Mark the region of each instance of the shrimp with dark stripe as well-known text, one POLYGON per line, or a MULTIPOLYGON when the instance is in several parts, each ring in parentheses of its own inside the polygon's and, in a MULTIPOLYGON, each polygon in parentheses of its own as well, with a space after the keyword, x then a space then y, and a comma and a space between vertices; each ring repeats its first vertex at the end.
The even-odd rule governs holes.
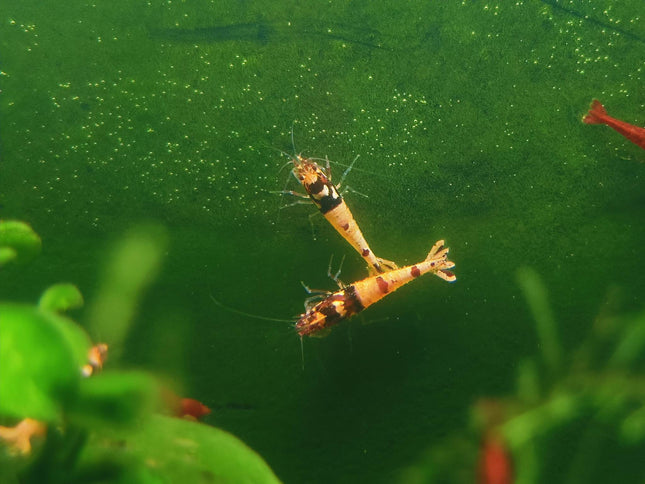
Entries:
POLYGON ((313 336, 317 333, 355 315, 419 276, 430 272, 449 282, 454 282, 456 277, 449 269, 453 268, 455 264, 447 259, 449 249, 444 246, 444 240, 437 241, 428 254, 425 260, 419 263, 372 276, 356 282, 328 295, 325 299, 312 306, 300 317, 295 326, 299 336, 313 336))
POLYGON ((370 274, 383 273, 398 267, 394 262, 377 257, 370 248, 352 214, 337 188, 331 181, 331 173, 328 160, 326 171, 311 159, 297 155, 292 157, 293 167, 292 173, 305 189, 307 195, 303 195, 290 191, 286 193, 298 196, 309 197, 328 221, 350 244, 363 258, 367 262, 370 274))

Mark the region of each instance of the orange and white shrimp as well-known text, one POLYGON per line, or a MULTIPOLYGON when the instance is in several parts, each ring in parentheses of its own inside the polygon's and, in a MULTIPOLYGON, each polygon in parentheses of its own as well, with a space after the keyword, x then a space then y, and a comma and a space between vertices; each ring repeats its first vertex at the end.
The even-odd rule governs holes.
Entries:
POLYGON ((447 269, 453 268, 455 264, 447 259, 449 249, 444 246, 444 241, 440 240, 434 244, 424 261, 414 265, 408 266, 370 277, 341 288, 310 308, 300 317, 295 326, 299 336, 311 336, 358 313, 409 282, 426 273, 431 272, 449 282, 455 282, 456 276, 447 269))
POLYGON ((98 343, 90 348, 88 352, 88 363, 83 366, 81 370, 83 376, 88 377, 98 371, 102 370, 103 365, 107 357, 108 349, 108 345, 104 343, 98 343))
POLYGON ((292 173, 302 185, 307 193, 307 196, 291 191, 286 193, 298 196, 309 197, 328 221, 350 244, 363 258, 367 262, 370 273, 383 273, 389 270, 396 269, 397 265, 391 261, 376 257, 370 248, 354 218, 337 188, 331 181, 331 174, 328 160, 326 170, 322 169, 316 162, 311 159, 297 155, 292 157, 293 167, 292 173))
POLYGON ((10 452, 25 455, 30 453, 32 448, 31 439, 35 437, 41 437, 46 434, 47 428, 45 424, 30 418, 25 418, 13 427, 8 427, 0 426, 0 441, 4 441, 9 447, 10 452))

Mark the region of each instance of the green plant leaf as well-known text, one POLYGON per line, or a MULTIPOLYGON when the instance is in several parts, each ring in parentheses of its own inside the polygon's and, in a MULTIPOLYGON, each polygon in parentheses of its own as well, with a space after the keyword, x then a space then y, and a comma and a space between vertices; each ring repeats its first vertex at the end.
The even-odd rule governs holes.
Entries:
POLYGON ((40 299, 38 305, 42 309, 57 312, 64 312, 73 309, 82 307, 84 301, 82 295, 76 286, 70 283, 60 283, 51 286, 45 290, 40 299))
POLYGON ((30 306, 7 303, 0 303, 0 396, 0 415, 19 417, 29 417, 41 420, 52 421, 58 419, 64 406, 75 396, 81 376, 79 364, 89 348, 89 340, 82 330, 67 319, 52 313, 42 311, 30 306))
POLYGON ((77 398, 69 414, 70 420, 85 426, 94 428, 99 425, 127 425, 152 413, 156 409, 159 392, 157 383, 152 376, 139 372, 106 372, 83 380, 80 385, 77 398))
POLYGON ((545 364, 552 374, 557 374, 562 365, 562 350, 556 322, 551 310, 548 300, 548 294, 543 282, 537 272, 531 268, 527 267, 523 267, 517 270, 517 280, 523 292, 536 323, 536 328, 545 364))
POLYGON ((6 247, 2 246, 4 247, 0 247, 0 266, 1 266, 12 260, 14 260, 17 256, 18 255, 15 249, 11 247, 6 247))
POLYGON ((627 444, 634 444, 642 441, 645 437, 645 406, 639 408, 635 411, 628 415, 620 425, 620 435, 627 444))
POLYGON ((90 333, 99 335, 111 344, 111 359, 118 359, 120 350, 123 346, 130 325, 136 314, 138 300, 145 289, 155 278, 160 266, 167 242, 167 234, 162 227, 152 225, 136 227, 130 231, 116 244, 109 259, 97 297, 88 307, 90 333))
POLYGON ((546 434, 554 428, 571 421, 580 416, 584 402, 582 396, 561 392, 554 395, 541 405, 526 411, 509 420, 501 426, 503 434, 510 446, 514 449, 526 444, 540 436, 546 434))
POLYGON ((41 310, 40 313, 44 315, 48 319, 49 324, 53 325, 66 340, 74 358, 76 367, 80 370, 88 361, 88 353, 92 343, 88 335, 82 327, 67 317, 51 311, 41 310))
POLYGON ((0 265, 12 260, 18 263, 24 263, 34 258, 40 252, 42 244, 39 237, 28 224, 18 221, 10 221, 0 221, 0 265))
POLYGON ((115 460, 127 457, 136 457, 136 461, 143 462, 152 475, 163 477, 163 482, 207 483, 214 482, 244 484, 278 483, 280 482, 265 461, 254 451, 234 436, 222 430, 195 422, 159 415, 153 415, 138 428, 125 434, 120 433, 107 440, 99 439, 92 442, 88 457, 94 459, 104 445, 114 454, 116 448, 113 443, 115 438, 119 443, 118 450, 122 455, 114 455, 115 460))
POLYGON ((645 345, 645 311, 631 316, 623 318, 624 329, 620 339, 617 344, 614 352, 610 358, 609 363, 610 367, 628 367, 640 360, 643 356, 645 345))

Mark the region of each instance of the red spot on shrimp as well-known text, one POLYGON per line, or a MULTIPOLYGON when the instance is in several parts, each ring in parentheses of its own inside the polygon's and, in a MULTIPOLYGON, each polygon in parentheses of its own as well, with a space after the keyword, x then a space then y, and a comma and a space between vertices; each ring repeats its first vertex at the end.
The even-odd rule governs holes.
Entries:
POLYGON ((365 257, 369 256, 370 252, 371 251, 367 248, 366 248, 362 250, 362 256, 365 257))
POLYGON ((383 278, 379 276, 379 277, 376 278, 376 281, 381 292, 386 293, 388 292, 388 288, 389 286, 388 282, 383 279, 383 278))
POLYGON ((421 273, 418 267, 415 265, 416 266, 412 266, 411 271, 411 275, 416 278, 417 276, 418 278, 421 274, 421 273))

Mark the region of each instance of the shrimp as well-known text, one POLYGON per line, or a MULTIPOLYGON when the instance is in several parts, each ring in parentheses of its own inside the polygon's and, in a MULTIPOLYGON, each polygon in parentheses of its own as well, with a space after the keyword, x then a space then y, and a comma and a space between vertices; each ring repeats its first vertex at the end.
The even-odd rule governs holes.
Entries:
POLYGON ((104 343, 98 343, 90 348, 88 352, 88 363, 83 366, 81 370, 83 376, 88 377, 98 371, 102 370, 103 365, 106 359, 107 359, 108 345, 104 343))
POLYGON ((605 124, 619 133, 627 139, 641 148, 645 149, 645 128, 636 126, 609 116, 603 105, 599 101, 594 99, 592 103, 589 111, 583 119, 583 122, 587 124, 605 124))
MULTIPOLYGON (((305 189, 307 196, 291 191, 285 192, 293 195, 311 199, 318 209, 336 230, 363 258, 367 263, 370 274, 380 274, 399 267, 394 262, 377 257, 373 253, 338 189, 331 181, 331 172, 328 159, 325 171, 312 159, 297 155, 292 157, 293 167, 292 173, 305 189)), ((348 169, 352 168, 353 162, 348 169)))
POLYGON ((424 261, 416 264, 369 277, 344 287, 337 291, 330 294, 324 299, 311 307, 300 317, 295 326, 296 330, 300 336, 312 336, 358 313, 409 282, 426 273, 431 272, 448 282, 455 282, 456 276, 448 270, 456 265, 447 259, 449 249, 444 246, 444 241, 440 240, 434 244, 424 261))
POLYGON ((30 453, 32 448, 31 441, 32 437, 41 437, 46 434, 47 428, 45 424, 30 418, 25 418, 13 427, 8 427, 0 426, 0 441, 4 441, 9 447, 10 452, 20 454, 26 455, 30 453))

